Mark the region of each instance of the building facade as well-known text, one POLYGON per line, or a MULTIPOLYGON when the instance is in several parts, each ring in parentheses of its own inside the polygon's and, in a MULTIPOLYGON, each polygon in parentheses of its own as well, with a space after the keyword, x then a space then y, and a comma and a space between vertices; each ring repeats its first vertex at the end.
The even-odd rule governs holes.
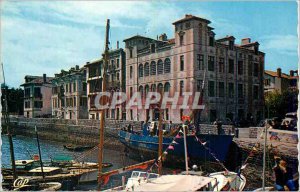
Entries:
MULTIPOLYGON (((178 105, 184 101, 183 92, 199 92, 204 79, 204 97, 203 99, 205 107, 201 114, 201 121, 205 122, 209 122, 213 121, 217 118, 222 120, 228 118, 233 120, 250 118, 252 116, 257 121, 263 118, 263 91, 264 53, 259 51, 259 42, 251 42, 250 38, 241 39, 241 44, 237 45, 233 36, 227 36, 221 39, 216 40, 213 28, 209 26, 210 22, 209 20, 191 15, 185 15, 185 17, 173 23, 174 27, 174 38, 168 39, 165 33, 158 38, 154 39, 137 35, 124 40, 125 44, 126 60, 126 93, 128 98, 138 91, 143 95, 143 107, 145 104, 145 96, 150 91, 159 91, 168 92, 170 97, 179 92, 179 98, 178 105)), ((138 107, 127 110, 126 119, 131 120, 149 120, 158 119, 159 113, 157 105, 153 105, 148 109, 138 109, 138 107)), ((182 115, 189 115, 192 111, 178 108, 171 110, 171 104, 167 104, 167 108, 163 112, 163 119, 174 122, 180 122, 182 115)))
POLYGON ((286 90, 291 88, 292 89, 297 89, 298 87, 299 76, 298 75, 298 70, 293 71, 293 70, 290 71, 290 75, 283 73, 282 72, 281 68, 278 68, 277 71, 275 71, 265 70, 264 75, 264 87, 265 93, 270 92, 277 91, 280 93, 281 93, 286 90))
MULTIPOLYGON (((112 96, 114 92, 125 92, 125 83, 126 79, 125 68, 125 53, 123 49, 118 47, 117 44, 117 49, 109 50, 109 56, 107 69, 106 84, 106 90, 110 92, 112 96)), ((103 69, 103 65, 104 61, 102 58, 89 62, 87 62, 85 66, 87 70, 87 87, 88 99, 89 119, 100 119, 100 110, 96 108, 95 103, 95 97, 102 91, 103 69)), ((125 119, 126 113, 125 109, 125 105, 120 105, 113 109, 107 109, 106 114, 106 119, 117 119, 115 120, 125 119)))
POLYGON ((52 95, 51 99, 52 103, 52 115, 57 118, 66 119, 88 119, 87 96, 86 75, 86 71, 85 67, 81 68, 77 65, 73 67, 68 71, 61 70, 61 73, 55 74, 55 78, 52 81, 53 88, 52 89, 52 95))
POLYGON ((28 118, 43 117, 51 117, 51 109, 52 111, 51 102, 51 93, 52 87, 51 82, 53 79, 52 77, 48 77, 44 73, 43 76, 31 76, 29 75, 25 76, 25 83, 20 86, 24 86, 24 116, 28 118))

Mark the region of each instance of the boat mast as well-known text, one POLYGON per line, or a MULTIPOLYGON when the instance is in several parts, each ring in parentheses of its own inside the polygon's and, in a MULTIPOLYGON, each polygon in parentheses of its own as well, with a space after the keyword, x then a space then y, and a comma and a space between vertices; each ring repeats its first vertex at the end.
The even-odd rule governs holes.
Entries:
POLYGON ((188 163, 187 148, 186 135, 186 131, 187 125, 185 125, 185 121, 183 126, 184 140, 184 145, 185 159, 186 173, 187 175, 188 173, 188 163))
POLYGON ((265 126, 264 129, 264 144, 263 159, 263 166, 262 181, 262 190, 265 191, 265 177, 266 161, 266 156, 267 140, 267 126, 265 126))
POLYGON ((162 144, 163 140, 163 136, 162 121, 162 111, 161 107, 162 103, 162 99, 163 95, 162 94, 162 89, 164 88, 161 88, 161 90, 159 90, 161 97, 160 96, 159 111, 159 119, 158 123, 159 135, 159 140, 158 157, 159 160, 158 165, 158 174, 161 175, 162 175, 162 152, 163 148, 162 144))
POLYGON ((3 63, 2 64, 2 68, 3 80, 5 88, 5 92, 4 96, 5 102, 4 117, 7 130, 7 135, 9 140, 10 150, 11 161, 12 165, 13 175, 13 179, 16 180, 17 178, 16 168, 15 161, 14 151, 13 142, 12 136, 10 132, 10 122, 8 113, 8 103, 7 98, 8 89, 5 80, 4 70, 3 63))
POLYGON ((41 169, 43 179, 45 179, 45 176, 43 168, 43 164, 42 159, 40 146, 38 134, 36 125, 35 127, 36 138, 37 140, 38 148, 40 161, 41 169))
MULTIPOLYGON (((98 187, 99 191, 101 189, 102 177, 102 171, 103 153, 104 134, 105 115, 105 109, 101 109, 100 114, 101 115, 100 120, 100 140, 99 144, 98 163, 98 187)), ((105 92, 106 90, 106 71, 108 62, 109 38, 109 34, 110 20, 108 19, 107 18, 106 31, 105 45, 104 58, 103 70, 102 83, 102 92, 105 92)), ((101 105, 103 106, 105 102, 105 100, 103 96, 102 96, 100 100, 101 105)))

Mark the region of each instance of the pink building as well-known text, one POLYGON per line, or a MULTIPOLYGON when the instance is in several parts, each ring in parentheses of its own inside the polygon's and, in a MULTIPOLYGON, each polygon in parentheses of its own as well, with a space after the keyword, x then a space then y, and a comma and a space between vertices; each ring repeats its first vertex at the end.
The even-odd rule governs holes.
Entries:
POLYGON ((20 86, 24 86, 24 116, 29 118, 38 117, 51 117, 52 108, 51 105, 52 87, 51 82, 53 79, 53 77, 46 77, 46 74, 43 74, 43 76, 31 76, 29 75, 25 76, 25 83, 20 86))
MULTIPOLYGON (((125 39, 126 65, 126 91, 127 97, 138 91, 142 93, 144 102, 145 95, 150 91, 157 91, 161 88, 165 92, 169 92, 169 96, 174 96, 175 92, 179 92, 179 104, 183 102, 183 92, 194 92, 199 91, 205 74, 205 81, 204 100, 205 108, 201 114, 201 119, 204 123, 213 121, 217 118, 222 120, 228 118, 233 120, 250 118, 252 115, 256 121, 263 118, 263 91, 264 53, 259 51, 259 42, 251 42, 250 38, 242 39, 241 44, 237 45, 233 36, 227 36, 221 39, 216 40, 213 28, 209 26, 210 22, 209 20, 191 15, 185 15, 185 17, 173 23, 174 27, 174 38, 168 39, 166 34, 162 34, 158 39, 154 39, 138 35, 125 39)), ((144 121, 158 118, 159 112, 156 105, 152 105, 149 109, 139 109, 135 108, 127 110, 126 119, 144 121)), ((182 115, 189 115, 192 111, 180 109, 178 105, 176 109, 171 109, 171 104, 167 104, 167 108, 163 112, 163 119, 179 123, 182 115)))

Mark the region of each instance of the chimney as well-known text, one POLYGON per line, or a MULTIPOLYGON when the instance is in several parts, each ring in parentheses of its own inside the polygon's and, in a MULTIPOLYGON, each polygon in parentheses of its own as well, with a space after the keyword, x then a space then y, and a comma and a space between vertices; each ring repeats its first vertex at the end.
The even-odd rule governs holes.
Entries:
POLYGON ((281 77, 282 72, 281 74, 281 68, 277 68, 277 76, 280 77, 281 77))
POLYGON ((243 38, 241 41, 241 45, 245 45, 251 43, 251 38, 243 38))
POLYGON ((91 62, 86 62, 86 64, 89 64, 91 62))
POLYGON ((167 35, 164 33, 160 35, 159 38, 160 41, 167 41, 167 35))
POLYGON ((46 74, 43 74, 43 83, 46 83, 46 74))
POLYGON ((292 70, 290 70, 290 76, 293 77, 294 75, 294 71, 292 70))
POLYGON ((119 49, 119 41, 117 41, 117 49, 119 49))
POLYGON ((79 66, 77 64, 75 67, 76 70, 79 70, 79 66))

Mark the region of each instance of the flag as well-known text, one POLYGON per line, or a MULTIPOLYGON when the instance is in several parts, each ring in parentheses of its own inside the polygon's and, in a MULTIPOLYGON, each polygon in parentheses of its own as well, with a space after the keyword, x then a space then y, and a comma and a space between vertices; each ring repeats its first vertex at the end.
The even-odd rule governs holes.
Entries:
POLYGON ((174 140, 173 139, 172 144, 179 144, 174 140))
POLYGON ((173 150, 174 150, 174 148, 171 144, 170 146, 169 144, 168 149, 173 150))
POLYGON ((166 150, 163 154, 167 155, 168 153, 166 150))
POLYGON ((177 134, 175 138, 181 138, 179 134, 177 134))
POLYGON ((206 143, 208 142, 204 142, 200 144, 205 145, 208 144, 206 143))
POLYGON ((180 128, 179 133, 183 134, 183 132, 180 128))
POLYGON ((248 164, 247 162, 246 164, 242 165, 240 169, 242 170, 245 169, 248 164))

